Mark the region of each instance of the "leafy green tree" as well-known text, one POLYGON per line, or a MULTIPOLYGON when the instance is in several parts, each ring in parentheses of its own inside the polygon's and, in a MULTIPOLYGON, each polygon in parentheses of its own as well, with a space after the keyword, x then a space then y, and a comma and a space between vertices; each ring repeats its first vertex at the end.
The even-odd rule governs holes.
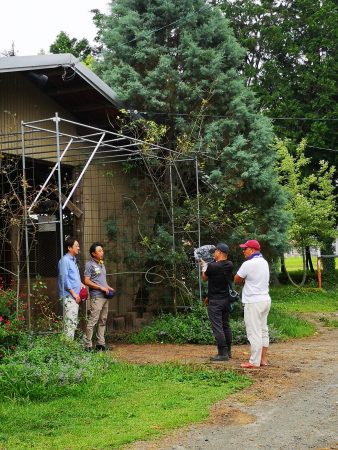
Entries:
POLYGON ((330 167, 326 161, 321 161, 319 169, 316 173, 312 173, 306 176, 303 175, 303 169, 310 164, 311 160, 305 156, 305 141, 303 140, 296 149, 296 154, 294 157, 289 149, 290 142, 286 140, 277 140, 275 146, 279 159, 277 167, 279 178, 288 199, 287 207, 292 217, 288 231, 289 235, 289 242, 300 251, 303 256, 304 264, 304 275, 302 284, 304 284, 306 276, 305 263, 305 249, 308 247, 325 247, 327 242, 333 242, 337 235, 335 226, 337 214, 335 204, 336 197, 332 180, 334 173, 334 167, 330 167))
POLYGON ((306 153, 312 157, 312 170, 320 160, 327 159, 333 166, 338 166, 337 139, 336 129, 338 112, 336 98, 337 49, 338 19, 337 2, 330 0, 248 0, 219 0, 221 5, 234 30, 235 36, 247 51, 243 72, 248 84, 256 91, 260 100, 262 110, 272 118, 287 118, 274 121, 276 134, 281 138, 289 138, 294 142, 300 142, 304 137, 307 141, 306 153), (291 118, 304 118, 299 120, 291 118))
POLYGON ((92 53, 92 49, 90 45, 89 46, 89 41, 85 38, 82 39, 72 38, 62 30, 57 36, 55 42, 50 46, 49 51, 54 54, 65 53, 70 53, 76 57, 82 60, 86 60, 92 53))
MULTIPOLYGON (((99 39, 102 45, 102 56, 97 65, 98 74, 112 87, 131 110, 136 110, 166 126, 165 145, 189 156, 197 155, 203 182, 200 199, 203 241, 223 239, 231 243, 250 236, 259 238, 277 252, 283 248, 288 217, 282 211, 284 201, 273 170, 275 155, 270 146, 273 136, 271 123, 258 113, 254 95, 245 85, 239 73, 244 54, 221 11, 204 0, 155 0, 149 3, 142 0, 117 0, 112 3, 110 15, 98 17, 99 39)), ((181 222, 182 230, 196 229, 193 217, 196 207, 195 187, 192 182, 194 169, 192 164, 185 169, 185 177, 191 196, 175 210, 175 220, 181 222)))

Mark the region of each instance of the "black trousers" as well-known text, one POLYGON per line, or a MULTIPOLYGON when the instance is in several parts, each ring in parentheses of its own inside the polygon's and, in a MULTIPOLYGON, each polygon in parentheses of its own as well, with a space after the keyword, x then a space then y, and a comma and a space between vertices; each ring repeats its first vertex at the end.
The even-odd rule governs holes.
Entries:
POLYGON ((211 323, 212 331, 216 341, 218 347, 230 347, 232 342, 232 331, 230 327, 230 323, 229 300, 225 299, 217 300, 209 299, 208 308, 208 316, 211 323))

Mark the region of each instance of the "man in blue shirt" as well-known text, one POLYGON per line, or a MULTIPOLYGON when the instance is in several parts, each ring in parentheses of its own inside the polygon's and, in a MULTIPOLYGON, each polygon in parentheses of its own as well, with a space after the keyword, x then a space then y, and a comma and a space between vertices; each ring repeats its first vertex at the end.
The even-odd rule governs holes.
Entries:
POLYGON ((64 332, 70 339, 74 339, 75 331, 77 326, 79 305, 82 302, 79 295, 81 288, 85 286, 82 284, 79 271, 76 260, 76 257, 79 253, 80 248, 77 240, 71 237, 67 237, 64 244, 64 251, 67 252, 60 260, 58 264, 58 279, 59 295, 64 307, 64 332))

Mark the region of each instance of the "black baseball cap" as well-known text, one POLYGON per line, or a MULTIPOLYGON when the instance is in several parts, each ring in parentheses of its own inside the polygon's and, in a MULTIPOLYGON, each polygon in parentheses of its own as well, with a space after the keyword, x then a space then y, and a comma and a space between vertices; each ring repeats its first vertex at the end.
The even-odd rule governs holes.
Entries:
POLYGON ((229 248, 227 244, 223 243, 219 243, 216 245, 216 249, 222 252, 223 253, 228 254, 229 252, 229 248))

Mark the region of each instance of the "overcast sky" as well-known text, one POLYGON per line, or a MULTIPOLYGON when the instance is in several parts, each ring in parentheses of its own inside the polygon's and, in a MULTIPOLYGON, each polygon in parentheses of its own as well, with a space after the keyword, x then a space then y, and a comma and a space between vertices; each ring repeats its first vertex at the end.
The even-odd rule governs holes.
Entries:
POLYGON ((64 31, 72 37, 80 39, 86 37, 91 43, 97 32, 92 20, 91 9, 98 9, 106 14, 109 0, 0 0, 0 53, 11 49, 13 40, 14 43, 16 55, 21 56, 38 54, 42 48, 48 54, 50 45, 54 42, 57 35, 60 31, 64 31))

